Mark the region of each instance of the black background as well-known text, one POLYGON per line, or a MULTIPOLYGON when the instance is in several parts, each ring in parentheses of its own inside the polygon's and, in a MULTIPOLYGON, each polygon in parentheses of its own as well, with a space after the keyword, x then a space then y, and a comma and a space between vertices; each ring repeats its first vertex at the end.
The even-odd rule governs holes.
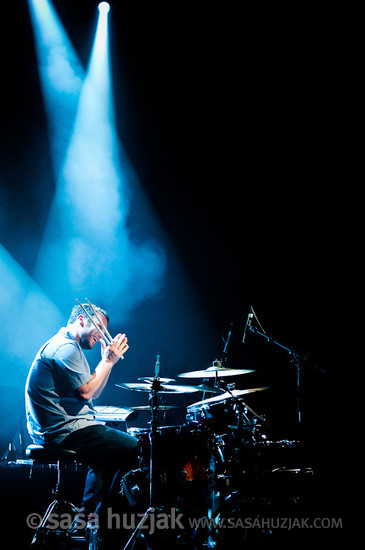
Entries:
MULTIPOLYGON (((338 362, 338 329, 345 304, 341 294, 341 256, 345 207, 342 201, 343 156, 339 142, 341 118, 338 108, 341 93, 337 67, 343 63, 341 36, 330 15, 306 6, 285 8, 261 5, 256 10, 231 3, 216 4, 201 2, 172 3, 114 2, 110 14, 111 49, 118 134, 163 227, 171 241, 211 323, 218 351, 222 346, 220 338, 233 322, 229 351, 231 364, 236 367, 260 366, 254 385, 275 385, 276 391, 258 396, 257 406, 270 416, 280 435, 295 435, 295 394, 296 372, 286 352, 249 333, 245 344, 241 343, 243 330, 251 304, 266 331, 286 346, 310 357, 304 366, 303 392, 306 433, 323 464, 333 463, 339 421, 337 383, 342 367, 338 362)), ((1 105, 1 180, 3 204, 8 205, 1 225, 2 243, 30 274, 36 257, 30 244, 40 240, 53 189, 46 125, 30 22, 26 2, 17 0, 1 8, 9 31, 3 39, 1 105), (37 186, 48 180, 49 186, 40 199, 37 186)), ((97 3, 89 1, 54 0, 54 5, 85 67, 93 38, 97 3)))

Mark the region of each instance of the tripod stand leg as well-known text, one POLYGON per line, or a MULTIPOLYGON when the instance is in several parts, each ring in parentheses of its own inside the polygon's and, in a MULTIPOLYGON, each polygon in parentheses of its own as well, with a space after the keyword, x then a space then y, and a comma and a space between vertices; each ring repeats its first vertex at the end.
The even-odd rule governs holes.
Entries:
POLYGON ((132 550, 139 536, 143 536, 146 545, 146 549, 148 550, 152 550, 152 548, 148 543, 142 532, 143 525, 144 525, 151 512, 154 512, 155 509, 150 507, 146 511, 144 515, 141 520, 136 527, 136 528, 127 542, 123 550, 127 550, 129 548, 132 550))

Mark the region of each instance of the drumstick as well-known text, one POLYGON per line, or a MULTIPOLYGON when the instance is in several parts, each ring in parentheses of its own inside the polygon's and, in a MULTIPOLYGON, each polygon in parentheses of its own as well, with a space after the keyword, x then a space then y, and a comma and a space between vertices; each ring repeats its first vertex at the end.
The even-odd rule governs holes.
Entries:
MULTIPOLYGON (((81 304, 79 300, 77 298, 76 300, 84 311, 94 326, 98 331, 104 340, 107 346, 111 344, 114 341, 110 334, 96 313, 95 309, 93 307, 90 302, 86 298, 92 310, 95 314, 97 318, 106 332, 108 334, 104 334, 99 328, 94 321, 91 316, 82 304, 81 304), (110 342, 109 340, 110 337, 110 342)), ((125 356, 121 355, 121 359, 123 360, 125 356)))
POLYGON ((86 299, 86 300, 88 303, 94 314, 95 315, 102 326, 107 336, 110 340, 111 341, 113 340, 112 336, 110 334, 100 318, 97 313, 93 306, 87 298, 86 299))
MULTIPOLYGON (((91 316, 85 308, 80 302, 77 298, 76 300, 79 304, 90 320, 94 326, 98 331, 104 340, 106 344, 107 345, 111 344, 112 340, 108 332, 108 336, 102 332, 98 326, 96 324, 91 316), (110 337, 110 342, 109 340, 110 337)), ((103 324, 101 325, 105 328, 103 324)))

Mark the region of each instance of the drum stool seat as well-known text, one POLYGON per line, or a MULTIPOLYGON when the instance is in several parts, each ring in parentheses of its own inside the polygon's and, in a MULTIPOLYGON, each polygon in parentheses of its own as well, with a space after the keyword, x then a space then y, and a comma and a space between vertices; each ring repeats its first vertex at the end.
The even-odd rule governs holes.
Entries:
POLYGON ((42 464, 55 465, 57 469, 57 483, 52 492, 55 498, 48 507, 34 535, 31 545, 33 547, 49 547, 50 541, 56 537, 71 540, 84 540, 86 535, 79 528, 79 533, 75 537, 75 524, 77 517, 81 510, 64 498, 64 490, 62 476, 66 466, 80 461, 79 455, 75 451, 46 445, 36 445, 32 444, 27 447, 26 452, 26 457, 37 464, 42 464), (65 529, 55 528, 51 522, 58 518, 63 514, 69 514, 73 519, 69 526, 65 529))
POLYGON ((59 462, 63 464, 69 464, 77 461, 78 457, 77 453, 72 450, 60 448, 48 445, 37 445, 33 444, 28 446, 26 450, 26 454, 27 458, 32 459, 37 462, 42 463, 55 463, 59 462))

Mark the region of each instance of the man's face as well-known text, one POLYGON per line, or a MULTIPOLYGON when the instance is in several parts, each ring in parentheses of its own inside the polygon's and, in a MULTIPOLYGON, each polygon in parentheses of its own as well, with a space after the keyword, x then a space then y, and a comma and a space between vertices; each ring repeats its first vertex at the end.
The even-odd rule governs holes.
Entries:
MULTIPOLYGON (((94 345, 103 337, 101 335, 92 323, 89 318, 85 316, 83 316, 83 326, 80 327, 79 335, 80 339, 80 345, 82 349, 89 350, 93 349, 94 345)), ((92 318, 94 322, 104 334, 103 327, 96 316, 93 316, 92 318)), ((107 320, 102 313, 98 312, 98 316, 106 328, 107 326, 107 320)))

